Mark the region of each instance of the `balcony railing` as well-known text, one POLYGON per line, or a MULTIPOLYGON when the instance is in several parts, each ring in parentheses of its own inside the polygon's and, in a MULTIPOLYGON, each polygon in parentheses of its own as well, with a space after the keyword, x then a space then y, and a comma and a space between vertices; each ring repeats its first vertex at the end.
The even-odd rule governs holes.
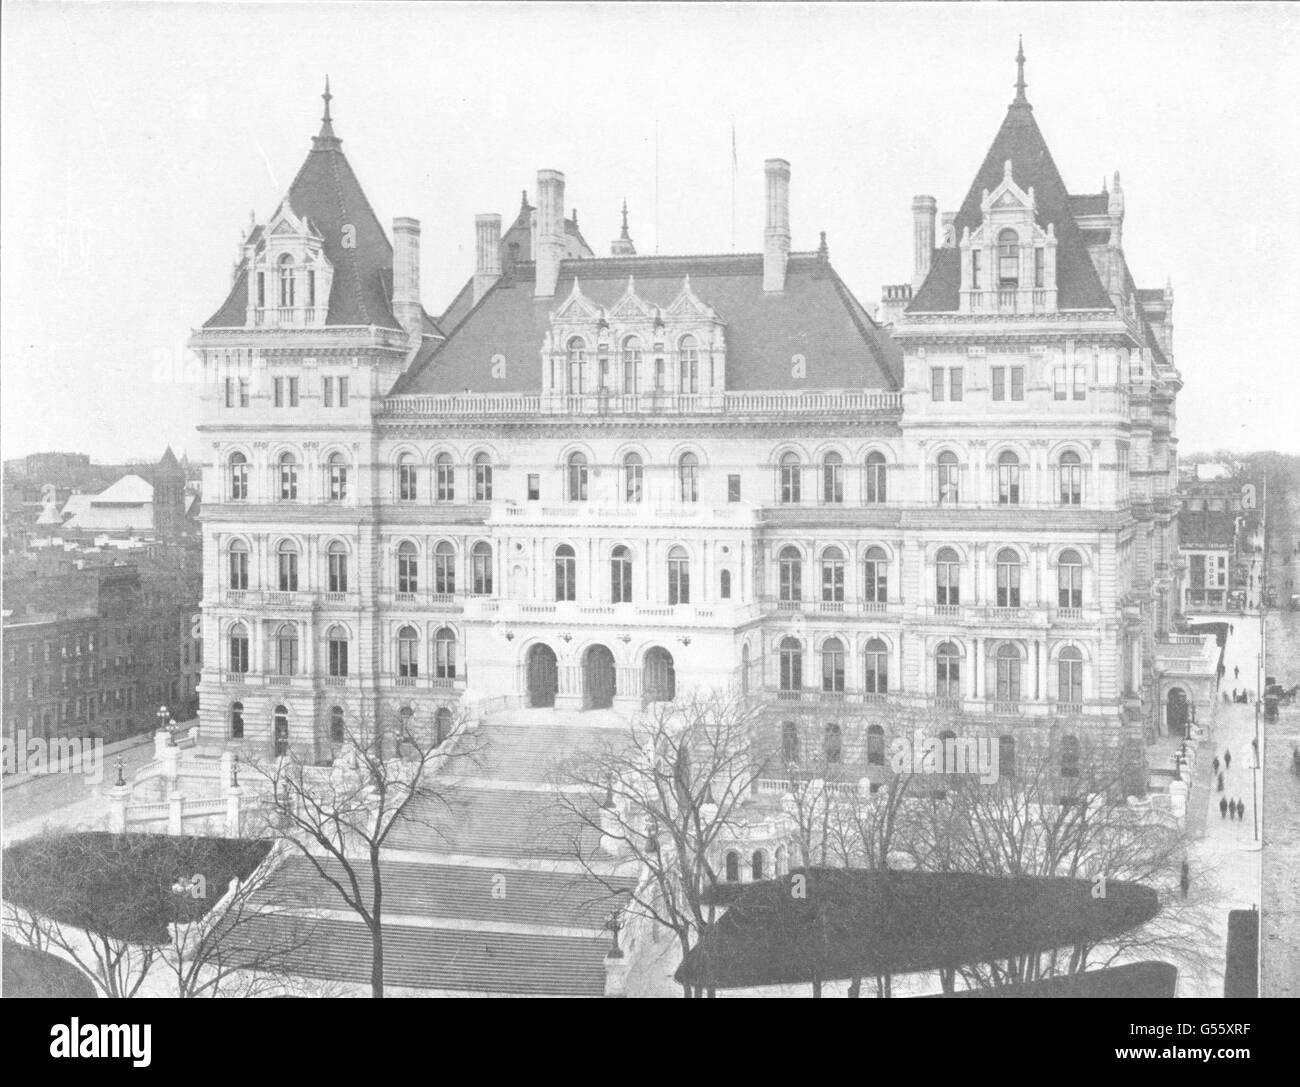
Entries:
POLYGON ((253 309, 254 325, 260 327, 311 327, 323 325, 326 311, 324 307, 262 307, 253 309))
POLYGON ((1084 612, 1082 607, 1066 607, 1054 609, 1054 617, 1059 621, 1080 621, 1084 619, 1084 612))
POLYGON ((585 394, 577 396, 515 393, 487 394, 482 393, 409 395, 391 396, 385 400, 385 413, 395 416, 522 416, 588 414, 660 414, 719 413, 781 416, 833 412, 892 412, 901 410, 901 392, 852 390, 841 392, 799 391, 741 392, 686 394, 668 392, 585 394))
POLYGON ((845 611, 845 605, 843 601, 826 601, 824 600, 818 603, 818 611, 822 613, 837 614, 843 614, 845 611))
POLYGON ((778 600, 776 609, 780 612, 801 612, 805 606, 803 600, 778 600))
POLYGON ((997 700, 993 700, 988 703, 990 710, 994 715, 1005 716, 1021 716, 1022 710, 1019 701, 997 700))
POLYGON ((1053 715, 1061 716, 1078 715, 1083 713, 1083 702, 1057 702, 1053 704, 1053 715))
POLYGON ((946 617, 959 617, 961 614, 961 605, 957 604, 935 604, 933 607, 933 612, 935 616, 946 617))

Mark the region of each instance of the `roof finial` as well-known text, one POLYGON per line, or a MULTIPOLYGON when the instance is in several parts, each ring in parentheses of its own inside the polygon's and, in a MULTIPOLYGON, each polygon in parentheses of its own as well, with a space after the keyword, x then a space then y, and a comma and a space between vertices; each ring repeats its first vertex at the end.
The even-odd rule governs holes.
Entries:
POLYGON ((338 147, 341 142, 336 136, 332 127, 332 119, 330 105, 332 97, 328 76, 326 76, 324 92, 321 96, 324 102, 324 111, 318 136, 313 139, 314 148, 325 148, 338 147))
POLYGON ((629 239, 628 210, 626 199, 624 197, 622 205, 622 219, 621 238, 625 239, 629 239))
POLYGON ((333 96, 330 91, 329 78, 326 74, 325 81, 325 87, 322 96, 324 103, 324 113, 322 121, 325 125, 331 123, 330 102, 333 96))
POLYGON ((1027 99, 1025 94, 1026 84, 1024 77, 1025 56, 1023 52, 1023 37, 1018 35, 1018 52, 1016 57, 1018 72, 1016 84, 1016 96, 1014 103, 1022 103, 1027 104, 1027 99))
POLYGON ((820 244, 817 253, 819 260, 824 263, 828 261, 829 257, 829 253, 826 235, 826 231, 820 231, 820 244))

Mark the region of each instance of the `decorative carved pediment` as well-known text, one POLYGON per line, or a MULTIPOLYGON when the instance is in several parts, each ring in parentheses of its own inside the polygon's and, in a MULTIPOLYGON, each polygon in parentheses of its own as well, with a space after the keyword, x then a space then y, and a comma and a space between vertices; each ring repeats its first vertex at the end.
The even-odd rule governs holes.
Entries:
POLYGON ((716 314, 712 307, 700 301, 691 288, 688 274, 684 279, 682 290, 667 309, 668 315, 673 317, 694 316, 709 318, 715 318, 716 314))
POLYGON ((557 311, 552 314, 551 321, 593 320, 600 315, 600 308, 584 295, 581 290, 578 278, 575 276, 573 287, 569 296, 557 311))
POLYGON ((634 277, 629 275, 627 288, 624 293, 611 309, 610 315, 613 319, 634 321, 652 319, 654 315, 654 308, 651 304, 640 298, 635 289, 634 277))

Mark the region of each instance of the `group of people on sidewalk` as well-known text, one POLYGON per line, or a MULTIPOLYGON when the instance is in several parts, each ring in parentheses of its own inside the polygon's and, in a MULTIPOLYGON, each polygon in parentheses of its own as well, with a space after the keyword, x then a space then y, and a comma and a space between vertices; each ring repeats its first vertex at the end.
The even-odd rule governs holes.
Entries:
MULTIPOLYGON (((1245 804, 1239 797, 1230 799, 1226 795, 1222 795, 1219 802, 1219 808, 1222 820, 1230 817, 1234 820, 1244 820, 1245 812, 1245 804)), ((1231 750, 1225 749, 1222 760, 1222 769, 1220 769, 1220 758, 1216 755, 1212 761, 1211 768, 1212 774, 1217 780, 1217 791, 1221 794, 1225 794, 1225 774, 1230 771, 1232 760, 1231 750)), ((1252 739, 1252 747, 1256 743, 1252 739)))

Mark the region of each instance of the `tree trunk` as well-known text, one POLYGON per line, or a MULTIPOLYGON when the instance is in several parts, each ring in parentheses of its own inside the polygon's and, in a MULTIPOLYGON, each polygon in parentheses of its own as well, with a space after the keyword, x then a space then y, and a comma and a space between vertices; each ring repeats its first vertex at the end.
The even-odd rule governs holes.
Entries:
POLYGON ((384 962, 382 920, 382 905, 383 897, 378 848, 372 845, 370 852, 370 865, 373 884, 371 938, 372 936, 372 965, 371 976, 372 998, 384 998, 384 962))

